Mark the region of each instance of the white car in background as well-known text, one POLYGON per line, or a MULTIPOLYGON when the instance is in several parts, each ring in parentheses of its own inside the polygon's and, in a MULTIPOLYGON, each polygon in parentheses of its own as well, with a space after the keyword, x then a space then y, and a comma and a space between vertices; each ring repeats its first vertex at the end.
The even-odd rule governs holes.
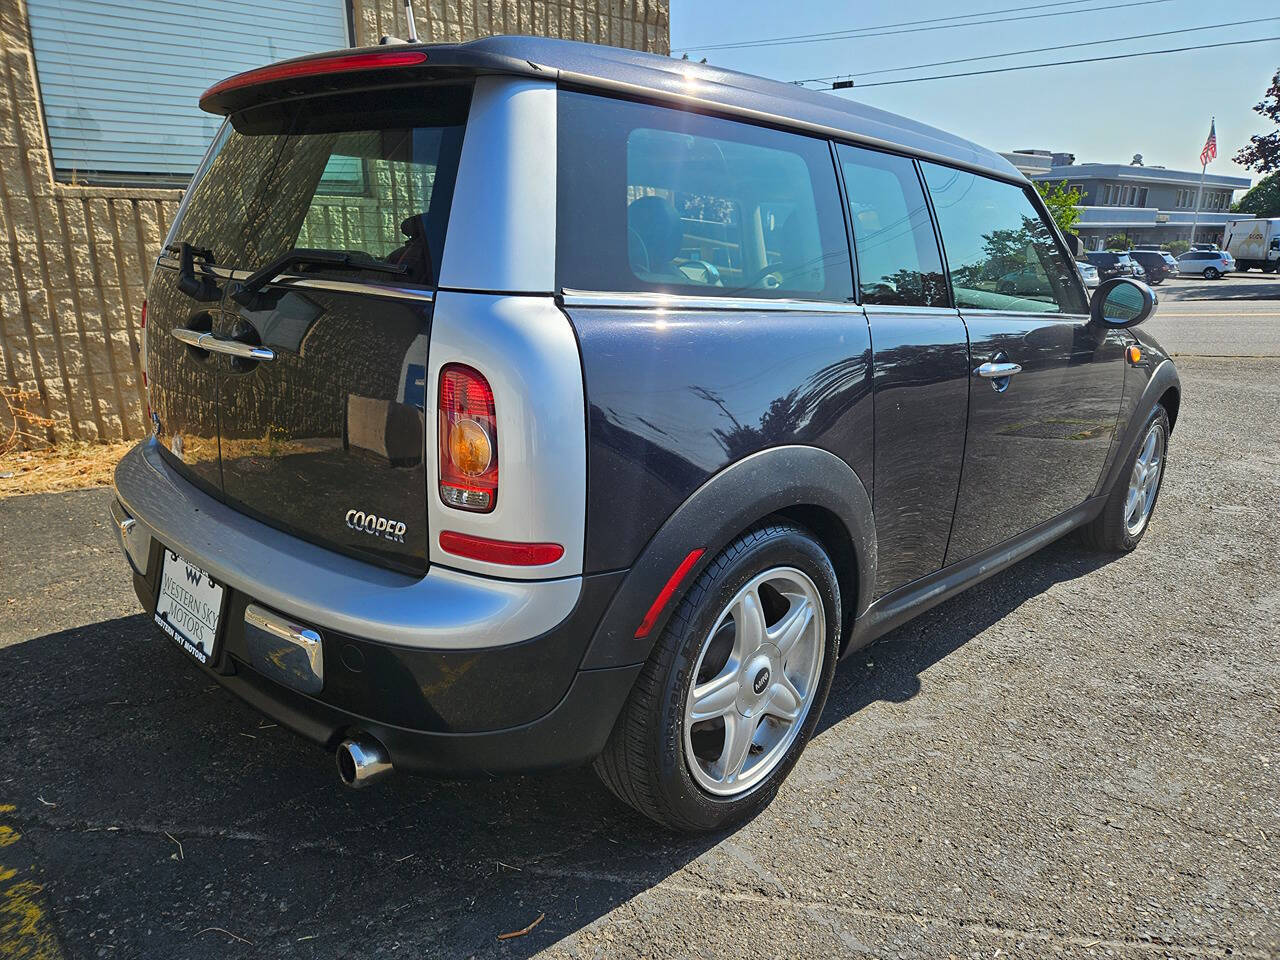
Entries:
POLYGON ((1088 290, 1092 290, 1098 287, 1100 281, 1097 268, 1092 264, 1086 261, 1079 260, 1075 261, 1078 271, 1085 286, 1088 290))
POLYGON ((1183 253, 1177 260, 1179 276, 1199 275, 1207 279, 1216 279, 1223 275, 1236 269, 1235 261, 1231 254, 1221 250, 1202 250, 1194 249, 1183 253))

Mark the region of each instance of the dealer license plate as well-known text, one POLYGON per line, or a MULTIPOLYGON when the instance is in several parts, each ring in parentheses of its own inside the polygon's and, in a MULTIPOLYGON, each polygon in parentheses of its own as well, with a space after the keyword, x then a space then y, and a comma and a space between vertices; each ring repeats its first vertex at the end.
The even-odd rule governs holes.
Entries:
POLYGON ((225 588, 211 579, 207 573, 166 548, 164 554, 155 617, 157 624, 187 652, 202 664, 207 664, 215 653, 225 588))

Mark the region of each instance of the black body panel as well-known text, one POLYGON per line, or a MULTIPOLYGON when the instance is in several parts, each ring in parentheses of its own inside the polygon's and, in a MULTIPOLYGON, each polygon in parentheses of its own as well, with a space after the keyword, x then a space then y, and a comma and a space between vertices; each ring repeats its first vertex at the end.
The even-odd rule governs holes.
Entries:
POLYGON ((706 552, 684 578, 682 586, 687 586, 728 542, 762 518, 781 513, 809 527, 823 542, 839 574, 846 626, 866 609, 875 580, 878 551, 870 500, 861 481, 848 464, 830 452, 806 446, 773 447, 742 459, 714 476, 676 510, 653 537, 624 580, 596 630, 583 663, 584 668, 608 667, 644 661, 678 601, 674 599, 662 612, 647 637, 636 637, 636 632, 652 601, 692 549, 701 548, 706 552))
POLYGON ((424 462, 424 389, 431 302, 377 296, 368 290, 357 293, 269 285, 262 293, 265 309, 252 311, 227 299, 215 331, 274 349, 277 358, 266 363, 219 357, 222 466, 225 500, 248 514, 311 541, 414 573, 424 573, 427 567, 426 472, 424 462), (388 530, 347 520, 350 510, 397 525, 388 530))
POLYGON ((941 568, 945 558, 964 455, 968 402, 969 352, 965 325, 956 311, 870 308, 874 357, 875 427, 874 507, 879 556, 874 593, 877 597, 941 568))
MULTIPOLYGON (((341 714, 414 733, 460 735, 526 725, 552 712, 570 690, 593 632, 625 576, 625 571, 584 578, 578 605, 558 626, 540 636, 512 645, 464 650, 426 650, 382 644, 321 629, 325 678, 322 691, 307 697, 254 670, 244 631, 244 610, 255 598, 232 589, 224 604, 219 655, 205 668, 229 685, 247 682, 263 696, 296 703, 301 711, 324 716, 341 714)), ((134 575, 135 592, 147 613, 154 614, 163 547, 154 539, 146 577, 134 575)), ((249 698, 238 685, 233 691, 249 698)))
POLYGON ((1009 378, 1005 390, 997 390, 1000 382, 973 376, 970 386, 970 410, 963 475, 947 558, 950 565, 1019 535, 1079 505, 1092 495, 1111 446, 1123 392, 1126 334, 1087 322, 1087 318, 962 310, 969 329, 973 367, 1000 357, 1021 365, 1023 371, 1009 378))
POLYGON ((172 330, 182 328, 210 331, 219 307, 217 303, 198 303, 178 289, 179 276, 176 269, 155 269, 147 292, 146 371, 149 404, 152 410, 152 428, 164 457, 186 478, 216 497, 221 491, 218 408, 218 366, 207 352, 196 350, 173 338, 172 330))
MULTIPOLYGON (((570 306, 565 309, 575 327, 581 347, 589 411, 586 573, 628 567, 664 521, 715 472, 762 449, 789 444, 813 445, 830 451, 869 475, 860 478, 868 489, 873 429, 870 384, 870 344, 865 317, 856 311, 748 311, 718 310, 658 311, 570 306)), ((791 478, 778 475, 780 489, 791 478)))

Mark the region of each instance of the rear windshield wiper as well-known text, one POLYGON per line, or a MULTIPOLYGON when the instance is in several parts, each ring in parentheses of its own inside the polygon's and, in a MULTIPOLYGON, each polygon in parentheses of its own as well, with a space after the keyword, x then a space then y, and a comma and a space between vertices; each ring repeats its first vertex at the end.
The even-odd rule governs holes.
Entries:
POLYGON ((288 251, 261 267, 233 289, 231 295, 234 300, 252 310, 259 304, 259 291, 278 275, 292 267, 303 266, 314 266, 332 269, 347 269, 373 271, 402 275, 408 272, 408 265, 388 263, 365 254, 356 252, 304 248, 288 251))
POLYGON ((214 262, 213 253, 208 249, 197 247, 187 242, 182 242, 179 246, 179 254, 180 266, 178 284, 180 291, 199 302, 208 302, 221 299, 222 291, 209 268, 214 262), (200 276, 197 276, 197 259, 199 259, 200 276))

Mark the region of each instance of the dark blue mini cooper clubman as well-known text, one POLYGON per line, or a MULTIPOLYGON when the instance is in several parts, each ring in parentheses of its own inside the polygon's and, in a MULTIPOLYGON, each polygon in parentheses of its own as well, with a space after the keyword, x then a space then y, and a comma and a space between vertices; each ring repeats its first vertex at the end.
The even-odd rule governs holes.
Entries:
POLYGON ((138 595, 165 635, 220 683, 269 716, 337 754, 341 779, 356 787, 393 770, 439 773, 530 771, 591 762, 616 795, 658 822, 688 831, 718 828, 758 811, 774 794, 814 731, 840 657, 1074 529, 1101 551, 1133 550, 1149 525, 1181 396, 1176 371, 1157 343, 1134 329, 1155 307, 1152 291, 1128 278, 1105 281, 1089 301, 1066 243, 1028 182, 998 155, 934 128, 797 87, 659 57, 561 41, 498 37, 459 45, 396 44, 298 59, 232 77, 206 92, 200 106, 226 118, 183 202, 150 281, 146 364, 154 435, 119 464, 113 510, 138 595))

